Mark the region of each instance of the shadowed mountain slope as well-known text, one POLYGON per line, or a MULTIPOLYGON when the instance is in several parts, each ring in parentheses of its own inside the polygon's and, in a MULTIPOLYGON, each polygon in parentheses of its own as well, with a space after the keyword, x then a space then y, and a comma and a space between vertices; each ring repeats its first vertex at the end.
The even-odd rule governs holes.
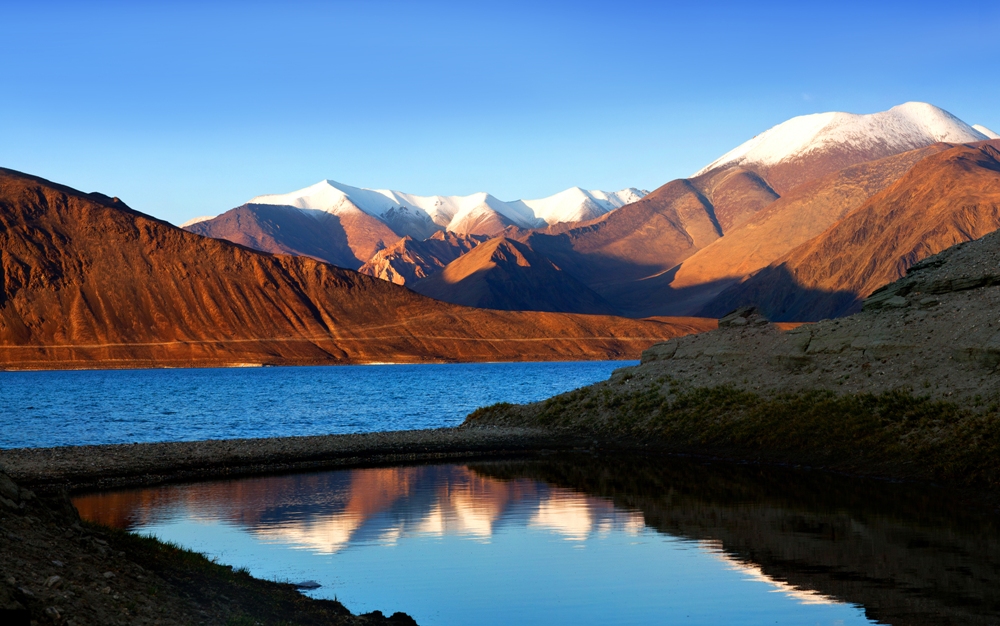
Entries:
POLYGON ((433 301, 395 285, 304 257, 274 256, 190 233, 140 213, 100 194, 86 194, 14 171, 0 169, 0 364, 7 367, 131 367, 143 365, 197 365, 245 363, 334 363, 376 361, 509 360, 631 357, 658 339, 712 328, 714 320, 638 321, 611 317, 475 310, 433 301))
POLYGON ((378 252, 360 268, 358 272, 401 285, 408 285, 439 272, 449 263, 489 238, 484 235, 461 235, 448 231, 439 231, 421 242, 409 237, 405 237, 391 246, 378 252))
POLYGON ((893 183, 923 158, 949 148, 951 144, 935 144, 929 147, 850 167, 799 186, 755 214, 723 237, 698 251, 678 266, 659 275, 634 283, 633 288, 620 294, 622 300, 633 304, 626 310, 630 315, 671 314, 693 314, 728 287, 779 258, 822 232, 831 225, 862 205, 869 197, 893 183))
POLYGON ((894 184, 871 198, 861 207, 816 237, 799 246, 743 282, 725 290, 702 310, 704 314, 719 316, 739 306, 754 304, 772 320, 809 321, 844 315, 860 308, 860 301, 878 288, 904 275, 908 267, 957 243, 977 239, 1000 227, 1000 139, 975 144, 955 146, 921 160, 894 184))
POLYGON ((529 244, 535 252, 543 255, 606 298, 624 281, 636 280, 668 269, 723 235, 711 204, 688 180, 675 180, 655 190, 642 199, 599 218, 570 227, 563 226, 523 233, 515 238, 529 244))
POLYGON ((615 309, 597 294, 559 268, 548 259, 535 253, 527 244, 499 237, 485 242, 452 262, 440 272, 427 279, 413 283, 412 288, 418 292, 431 297, 453 303, 490 309, 560 311, 593 314, 616 314, 615 309))

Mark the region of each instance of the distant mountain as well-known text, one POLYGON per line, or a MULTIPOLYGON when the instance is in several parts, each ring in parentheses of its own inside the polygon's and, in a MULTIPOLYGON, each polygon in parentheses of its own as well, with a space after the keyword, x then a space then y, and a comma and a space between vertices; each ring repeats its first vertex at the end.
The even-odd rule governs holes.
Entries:
POLYGON ((704 315, 719 316, 739 306, 755 304, 772 320, 810 321, 844 315, 860 309, 861 301, 878 288, 903 276, 908 267, 955 244, 977 239, 1000 228, 1000 139, 976 144, 952 146, 923 158, 896 182, 821 233, 795 248, 745 280, 726 289, 701 310, 704 315))
POLYGON ((937 142, 960 143, 975 142, 998 137, 995 133, 981 126, 971 126, 944 110, 926 103, 909 102, 878 113, 862 115, 838 112, 831 112, 795 117, 756 136, 730 151, 695 174, 695 178, 713 170, 738 167, 754 171, 765 178, 772 188, 783 194, 797 185, 855 164, 874 160, 925 147, 937 142))
POLYGON ((402 236, 424 239, 440 228, 460 234, 479 234, 494 235, 511 225, 530 228, 595 217, 641 198, 646 193, 632 188, 616 192, 590 191, 574 188, 543 199, 504 202, 487 193, 478 193, 467 196, 418 196, 390 190, 362 189, 327 180, 290 194, 258 196, 251 203, 284 206, 339 215, 346 212, 360 211, 379 219, 402 236))
POLYGON ((122 367, 179 365, 331 363, 381 361, 528 360, 633 357, 656 340, 715 327, 714 320, 639 321, 612 317, 554 313, 489 311, 436 302, 399 286, 308 258, 273 255, 190 233, 130 209, 118 200, 99 194, 87 194, 18 172, 0 169, 0 367, 122 367))
POLYGON ((183 225, 187 230, 206 236, 228 240, 267 252, 306 255, 356 270, 373 258, 375 253, 394 244, 404 236, 419 242, 441 231, 448 231, 463 235, 497 235, 509 226, 529 228, 593 218, 641 198, 646 192, 631 188, 616 192, 592 191, 572 188, 548 198, 502 202, 486 192, 464 196, 418 196, 395 191, 362 189, 327 180, 288 194, 259 196, 244 205, 213 218, 197 218, 183 225))
POLYGON ((532 250, 530 246, 501 236, 486 241, 450 263, 439 272, 426 279, 415 282, 410 287, 416 291, 439 300, 487 309, 556 311, 595 314, 616 314, 615 309, 596 293, 562 270, 550 260, 532 250))
MULTIPOLYGON (((525 274, 558 268, 558 279, 573 278, 618 312, 631 316, 686 315, 700 310, 743 281, 852 214, 875 195, 891 186, 922 160, 956 145, 986 141, 997 134, 982 126, 968 124, 934 105, 910 102, 875 114, 824 113, 793 118, 764 132, 717 159, 689 179, 674 180, 649 193, 626 190, 615 195, 572 189, 543 200, 502 203, 489 195, 419 198, 396 192, 361 190, 327 182, 288 195, 254 199, 298 208, 302 213, 330 215, 341 231, 322 235, 324 241, 344 240, 336 245, 307 244, 322 228, 304 237, 288 226, 259 227, 263 234, 252 237, 223 228, 223 217, 190 226, 193 231, 227 238, 261 249, 305 254, 360 268, 367 252, 373 255, 363 271, 412 286, 474 251, 476 247, 439 237, 433 242, 427 234, 447 229, 461 233, 478 233, 526 244, 536 260, 517 269, 519 285, 542 284, 542 279, 529 279, 525 274), (367 228, 340 225, 341 214, 369 221, 367 228), (393 240, 379 225, 410 238, 393 240), (345 245, 351 248, 350 258, 333 254, 345 245)), ((527 289, 517 301, 529 309, 564 310, 570 300, 541 289, 527 289)), ((477 301, 513 302, 507 293, 513 282, 477 282, 477 301), (482 289, 495 289, 492 300, 482 289)), ((462 302, 454 285, 446 286, 441 278, 434 287, 437 298, 462 302)), ((253 232, 258 220, 239 229, 253 232)))
POLYGON ((583 223, 517 233, 514 237, 529 244, 536 252, 544 256, 613 303, 616 290, 622 285, 671 268, 699 249, 718 239, 723 234, 710 202, 689 180, 678 180, 666 184, 638 201, 593 220, 583 223))
POLYGON ((349 269, 358 269, 368 258, 398 239, 398 235, 381 221, 359 211, 345 211, 337 215, 323 212, 309 213, 286 207, 264 204, 245 204, 214 218, 196 222, 185 227, 187 231, 201 235, 226 240, 259 250, 280 254, 307 256, 349 269))
POLYGON ((366 263, 360 268, 358 272, 401 285, 411 285, 416 281, 434 275, 460 256, 488 239, 486 235, 459 235, 449 231, 438 231, 426 240, 418 241, 410 237, 405 237, 388 248, 379 251, 366 263))

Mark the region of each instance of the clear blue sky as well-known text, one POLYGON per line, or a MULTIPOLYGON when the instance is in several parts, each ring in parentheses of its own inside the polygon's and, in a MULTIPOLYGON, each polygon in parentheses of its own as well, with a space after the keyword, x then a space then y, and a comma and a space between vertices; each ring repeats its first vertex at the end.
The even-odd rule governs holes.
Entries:
POLYGON ((176 222, 198 215, 220 213, 262 193, 287 192, 327 178, 358 186, 390 188, 421 194, 463 194, 486 190, 505 200, 545 196, 573 185, 614 190, 629 186, 651 189, 694 171, 754 135, 794 115, 833 110, 869 113, 911 100, 930 101, 969 122, 1000 129, 1000 1, 819 3, 701 2, 274 2, 0 2, 0 58, 4 59, 0 100, 0 166, 26 171, 85 190, 118 195, 136 209, 176 222))

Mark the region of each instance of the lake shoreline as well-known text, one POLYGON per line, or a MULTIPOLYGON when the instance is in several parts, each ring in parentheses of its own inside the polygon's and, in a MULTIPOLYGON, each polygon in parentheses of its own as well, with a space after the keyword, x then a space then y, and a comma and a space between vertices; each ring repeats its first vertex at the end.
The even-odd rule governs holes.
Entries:
POLYGON ((763 454, 758 450, 674 445, 662 440, 556 428, 466 424, 461 427, 337 435, 286 437, 8 449, 0 450, 0 469, 20 484, 39 493, 87 493, 179 483, 356 468, 484 461, 488 460, 545 458, 565 454, 596 454, 652 456, 695 459, 709 463, 786 468, 880 481, 947 486, 971 505, 1000 512, 1000 492, 990 486, 938 480, 913 472, 899 473, 897 467, 880 463, 842 462, 785 455, 763 454))
POLYGON ((66 489, 72 492, 82 492, 190 481, 383 465, 393 465, 510 457, 587 448, 594 443, 592 439, 570 433, 528 428, 498 428, 448 428, 339 435, 210 440, 204 441, 98 445, 45 448, 21 448, 0 450, 0 469, 22 485, 41 492, 66 489))

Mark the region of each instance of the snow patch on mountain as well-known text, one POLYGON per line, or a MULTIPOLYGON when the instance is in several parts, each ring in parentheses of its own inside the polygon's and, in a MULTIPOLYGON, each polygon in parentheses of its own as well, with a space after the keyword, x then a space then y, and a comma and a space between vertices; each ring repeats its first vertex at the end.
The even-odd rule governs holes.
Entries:
POLYGON ((202 222, 210 220, 215 218, 217 216, 200 216, 191 219, 179 225, 180 228, 185 228, 192 225, 202 222))
POLYGON ((500 221, 526 228, 542 227, 562 222, 572 222, 593 218, 640 199, 649 192, 633 188, 612 192, 597 190, 585 190, 575 187, 546 198, 505 202, 487 193, 480 192, 466 196, 419 196, 391 190, 379 190, 354 187, 330 180, 325 180, 303 189, 285 194, 264 195, 253 198, 249 203, 297 207, 305 211, 318 211, 339 215, 352 211, 360 211, 397 226, 401 218, 430 220, 439 227, 459 233, 466 232, 471 226, 491 217, 499 217, 500 221))
POLYGON ((987 129, 973 127, 944 110, 926 103, 909 102, 882 112, 862 115, 838 112, 822 113, 795 117, 758 135, 727 153, 695 174, 697 176, 721 166, 742 164, 770 166, 831 148, 843 148, 861 151, 887 147, 894 152, 902 152, 927 146, 937 142, 961 143, 985 140, 997 136, 987 129))

